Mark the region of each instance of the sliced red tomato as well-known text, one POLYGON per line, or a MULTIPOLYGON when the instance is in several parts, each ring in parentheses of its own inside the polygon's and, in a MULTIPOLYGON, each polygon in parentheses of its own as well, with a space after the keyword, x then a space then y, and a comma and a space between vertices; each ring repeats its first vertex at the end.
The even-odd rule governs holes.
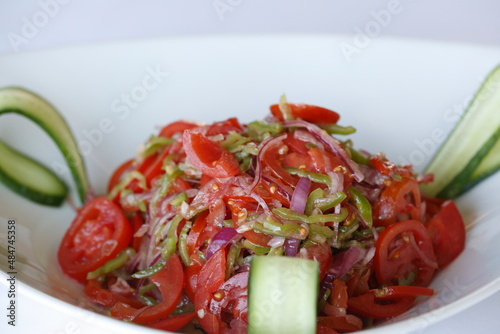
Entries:
MULTIPOLYGON (((339 114, 331 110, 321 107, 312 105, 304 104, 298 104, 288 103, 293 117, 295 118, 299 118, 308 122, 319 124, 330 124, 335 123, 339 120, 340 116, 339 114)), ((278 104, 270 106, 271 113, 281 121, 285 120, 284 118, 278 104)))
POLYGON ((206 136, 213 136, 221 134, 226 136, 229 132, 234 131, 239 133, 243 131, 243 128, 239 122, 238 119, 233 117, 234 118, 229 118, 228 120, 214 123, 209 126, 207 132, 206 131, 206 136))
POLYGON ((136 307, 141 307, 145 305, 136 299, 132 296, 132 292, 126 295, 122 295, 114 294, 108 289, 104 289, 100 280, 95 279, 91 280, 88 280, 85 286, 84 291, 85 295, 94 303, 110 308, 119 302, 127 303, 136 307))
POLYGON ((248 271, 242 272, 235 275, 230 278, 221 285, 214 294, 214 297, 211 301, 209 309, 214 314, 222 319, 222 313, 231 314, 233 319, 241 320, 246 323, 248 323, 248 294, 247 290, 249 273, 248 271))
POLYGON ((383 191, 378 201, 374 204, 373 208, 374 226, 388 226, 398 221, 406 220, 410 219, 419 220, 421 216, 421 200, 419 186, 417 181, 411 178, 404 177, 398 181, 392 181, 383 191))
MULTIPOLYGON (((240 226, 238 215, 243 209, 247 210, 247 214, 251 214, 257 211, 258 205, 252 198, 246 200, 234 198, 230 198, 225 201, 227 205, 231 211, 232 215, 232 219, 236 227, 240 226)), ((251 230, 249 230, 242 233, 244 237, 254 244, 265 247, 269 247, 268 243, 272 238, 271 236, 258 232, 251 230)))
POLYGON ((314 260, 319 262, 320 268, 320 282, 325 277, 331 265, 333 259, 331 249, 327 242, 320 244, 314 244, 304 248, 305 253, 299 252, 298 256, 304 258, 314 260))
POLYGON ((144 222, 144 220, 141 213, 139 212, 134 212, 130 218, 130 222, 132 227, 132 235, 133 235, 131 243, 132 248, 133 248, 138 252, 142 243, 143 237, 135 237, 134 234, 143 226, 144 222))
POLYGON ((339 334, 338 332, 333 329, 329 327, 318 323, 317 326, 316 330, 316 334, 339 334))
POLYGON ((122 250, 128 246, 132 237, 132 230, 130 224, 118 206, 111 201, 103 197, 98 197, 85 204, 79 212, 64 236, 58 251, 58 261, 64 273, 80 282, 85 282, 88 273, 102 266, 108 261, 116 257, 122 250))
POLYGON ((240 171, 239 163, 233 155, 223 148, 220 144, 210 140, 201 134, 186 130, 183 135, 183 146, 189 161, 194 167, 203 173, 213 178, 223 178, 237 175, 240 171))
POLYGON ((441 206, 439 212, 430 219, 426 224, 434 249, 438 266, 441 268, 445 267, 458 257, 465 247, 465 241, 466 235, 465 226, 461 214, 453 201, 447 200, 441 206))
POLYGON ((107 189, 109 193, 120 181, 124 173, 131 169, 132 166, 134 162, 134 159, 130 159, 121 164, 113 173, 109 181, 107 189))
POLYGON ((411 165, 402 166, 398 166, 387 159, 383 154, 379 153, 369 159, 372 167, 382 174, 388 176, 393 177, 396 175, 409 178, 413 177, 413 171, 411 165))
POLYGON ((385 298, 383 299, 378 299, 373 291, 370 291, 366 293, 355 297, 348 298, 348 312, 355 314, 362 317, 371 317, 379 319, 389 318, 397 316, 407 311, 413 304, 415 297, 405 297, 390 299, 385 298))
POLYGON ((389 286, 378 289, 373 290, 375 295, 378 299, 391 299, 405 297, 427 296, 431 296, 434 294, 434 290, 430 288, 417 286, 412 286, 402 285, 400 286, 389 286))
POLYGON ((347 291, 347 287, 345 283, 339 279, 334 279, 332 284, 331 293, 329 297, 322 310, 326 315, 333 316, 345 316, 346 314, 348 296, 347 291))
POLYGON ((159 136, 163 137, 170 138, 176 134, 181 134, 186 130, 194 128, 199 126, 199 124, 193 122, 185 121, 175 121, 163 127, 159 134, 159 136))
POLYGON ((374 267, 377 280, 380 285, 401 285, 400 282, 409 280, 413 277, 411 285, 422 286, 428 286, 437 268, 436 260, 430 236, 423 224, 418 221, 413 220, 409 220, 392 224, 381 232, 376 242, 376 249, 374 257, 374 267))
POLYGON ((346 283, 347 287, 348 297, 355 296, 365 293, 369 290, 369 281, 371 274, 371 269, 359 269, 353 271, 346 283))
POLYGON ((206 332, 210 334, 215 333, 219 333, 222 325, 222 322, 220 317, 210 311, 209 306, 214 296, 214 294, 224 281, 226 266, 226 256, 224 248, 221 248, 204 264, 198 275, 197 289, 195 293, 194 301, 195 309, 199 323, 206 332))
POLYGON ((339 331, 343 333, 349 332, 353 332, 361 330, 363 324, 361 319, 354 315, 350 314, 343 316, 320 316, 317 318, 317 322, 319 325, 328 327, 339 331))
POLYGON ((185 313, 171 316, 153 323, 147 325, 148 327, 172 332, 176 332, 180 330, 184 327, 195 317, 196 313, 194 312, 188 312, 190 313, 185 313))
POLYGON ((187 266, 184 270, 185 279, 184 290, 186 294, 192 302, 194 302, 197 286, 199 272, 201 271, 202 265, 194 261, 191 265, 187 266))
POLYGON ((125 319, 137 323, 145 324, 157 321, 170 315, 179 303, 181 296, 184 283, 184 276, 181 262, 177 255, 173 254, 168 260, 164 267, 150 278, 151 282, 157 286, 162 295, 162 300, 156 305, 152 306, 148 306, 138 309, 124 303, 116 303, 110 310, 110 314, 114 317, 123 320, 125 319))

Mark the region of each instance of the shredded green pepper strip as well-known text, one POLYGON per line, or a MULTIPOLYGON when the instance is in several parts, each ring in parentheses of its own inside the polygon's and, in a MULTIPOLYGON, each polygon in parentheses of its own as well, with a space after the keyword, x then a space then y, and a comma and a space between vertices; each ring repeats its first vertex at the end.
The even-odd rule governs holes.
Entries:
POLYGON ((177 229, 180 223, 183 219, 181 215, 176 215, 170 223, 169 229, 167 233, 167 237, 163 243, 164 245, 161 251, 162 260, 167 261, 169 257, 175 253, 177 246, 178 237, 177 234, 177 229))
POLYGON ((182 204, 183 202, 187 202, 188 201, 188 197, 186 193, 185 192, 181 192, 183 193, 180 193, 173 198, 170 203, 173 206, 178 206, 182 204))
POLYGON ((262 222, 256 222, 253 227, 255 231, 274 236, 289 238, 294 238, 303 239, 306 231, 303 226, 293 221, 289 221, 281 222, 270 216, 262 222))
POLYGON ((189 266, 191 264, 191 260, 189 254, 188 255, 187 244, 188 232, 189 232, 192 226, 192 222, 191 221, 187 221, 180 232, 178 244, 179 254, 185 266, 189 266))
POLYGON ((257 245, 245 239, 243 242, 243 247, 252 250, 255 254, 260 255, 262 255, 267 254, 270 250, 272 248, 268 247, 265 247, 257 245))
POLYGON ((320 188, 317 188, 310 193, 307 200, 305 210, 305 215, 311 215, 315 208, 319 209, 323 212, 332 208, 339 204, 347 197, 345 193, 341 192, 338 192, 332 195, 326 195, 324 190, 320 188))
POLYGON ((311 224, 310 227, 310 235, 315 236, 313 235, 318 235, 325 238, 329 238, 333 237, 336 234, 334 230, 333 230, 327 226, 322 225, 318 224, 311 224))
POLYGON ((298 169, 297 168, 285 167, 285 170, 289 172, 289 173, 293 175, 297 175, 301 177, 305 177, 309 178, 312 182, 325 184, 326 185, 330 185, 331 181, 330 177, 324 174, 298 169))
POLYGON ((89 280, 97 278, 108 273, 121 267, 132 258, 137 254, 133 248, 126 248, 119 253, 115 258, 108 261, 102 266, 91 272, 87 273, 87 279, 89 280))
POLYGON ((226 280, 231 276, 231 273, 236 262, 240 254, 241 247, 241 243, 236 243, 232 244, 229 251, 227 255, 226 264, 226 270, 225 274, 226 280))
POLYGON ((351 126, 341 126, 337 124, 329 124, 325 125, 321 125, 321 129, 322 128, 328 132, 329 134, 348 135, 356 132, 355 128, 351 126))
POLYGON ((120 191, 124 190, 127 185, 134 180, 136 180, 139 182, 139 186, 143 189, 147 189, 147 185, 146 180, 143 174, 137 171, 132 171, 129 173, 116 185, 113 188, 107 196, 107 198, 111 200, 115 198, 120 191))
POLYGON ((250 137, 258 141, 262 141, 269 137, 275 137, 283 132, 283 128, 282 123, 276 122, 278 123, 270 123, 263 121, 254 121, 248 124, 247 132, 250 137))
POLYGON ((164 266, 167 263, 164 261, 160 261, 154 265, 142 270, 137 272, 132 275, 133 278, 139 279, 148 277, 153 275, 160 271, 164 266))
POLYGON ((156 288, 156 285, 154 284, 148 284, 140 287, 138 291, 139 295, 142 295, 156 288))
POLYGON ((287 208, 282 207, 280 208, 276 208, 271 211, 278 216, 283 219, 293 220, 297 220, 308 224, 317 223, 336 222, 340 222, 346 219, 348 215, 348 211, 346 208, 342 208, 340 214, 315 214, 307 216, 308 215, 296 213, 292 210, 287 208))
POLYGON ((363 219, 363 220, 370 228, 373 226, 372 209, 371 205, 367 199, 363 196, 359 190, 352 186, 348 186, 348 191, 351 196, 351 198, 355 205, 357 210, 363 219))
POLYGON ((154 298, 142 295, 138 296, 138 299, 145 304, 149 306, 153 306, 158 304, 158 303, 154 298))
POLYGON ((149 156, 155 153, 165 146, 172 144, 175 140, 171 138, 152 136, 150 138, 145 145, 142 155, 145 157, 149 156))

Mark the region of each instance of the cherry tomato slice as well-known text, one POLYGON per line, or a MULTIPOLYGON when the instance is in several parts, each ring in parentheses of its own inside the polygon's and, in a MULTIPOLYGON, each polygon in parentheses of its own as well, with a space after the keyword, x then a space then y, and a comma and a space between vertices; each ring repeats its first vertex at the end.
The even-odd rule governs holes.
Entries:
POLYGON ((219 333, 221 326, 223 326, 220 316, 215 315, 210 311, 209 306, 214 296, 213 295, 224 281, 226 266, 226 256, 224 248, 221 248, 204 264, 198 275, 197 288, 194 299, 195 310, 199 322, 203 329, 210 334, 213 333, 219 333))
POLYGON ((109 181, 107 189, 109 193, 120 181, 124 173, 129 170, 132 166, 134 162, 134 159, 130 159, 121 164, 114 172, 111 177, 109 181))
MULTIPOLYGON (((340 116, 339 114, 331 110, 321 107, 312 105, 304 104, 300 104, 289 103, 289 105, 293 118, 299 118, 308 122, 319 124, 330 124, 335 123, 339 120, 340 116)), ((270 106, 271 113, 281 121, 285 120, 284 119, 278 104, 270 106)))
POLYGON ((427 296, 431 296, 434 294, 434 290, 430 288, 417 286, 408 286, 403 285, 399 286, 389 286, 379 289, 372 290, 377 298, 381 300, 384 299, 391 299, 405 297, 427 296))
POLYGON ((430 237, 424 225, 418 221, 412 220, 408 220, 391 225, 381 232, 376 242, 376 249, 374 257, 374 267, 377 280, 380 285, 401 285, 400 281, 410 280, 414 275, 412 285, 421 286, 428 286, 432 278, 437 267, 435 255, 430 237))
POLYGON ((136 309, 125 303, 117 303, 109 310, 112 316, 119 319, 125 319, 136 323, 147 324, 169 316, 178 304, 180 300, 184 283, 184 276, 181 262, 178 256, 174 253, 168 260, 164 267, 150 278, 151 282, 157 286, 162 295, 162 301, 153 306, 147 306, 140 309, 136 309))
POLYGON ((445 267, 458 257, 465 247, 466 232, 464 223, 461 215, 453 201, 449 200, 441 205, 440 211, 429 220, 426 225, 432 241, 436 255, 436 259, 440 269, 445 267))
POLYGON ((141 307, 145 305, 130 295, 125 296, 114 294, 108 289, 102 288, 102 282, 96 279, 92 280, 88 280, 85 286, 84 291, 85 295, 93 302, 100 305, 107 307, 111 307, 120 302, 127 303, 136 307, 141 307))
POLYGON ((404 177, 399 181, 392 181, 383 191, 378 201, 374 204, 373 208, 374 226, 388 226, 398 221, 406 220, 410 219, 419 220, 421 215, 421 200, 419 186, 417 181, 411 178, 404 177))
POLYGON ((116 257, 118 253, 128 246, 132 237, 132 230, 130 224, 118 206, 109 200, 103 197, 97 197, 83 206, 78 213, 63 238, 58 251, 58 261, 64 273, 80 282, 85 282, 88 273, 102 266, 108 261, 116 257))
POLYGON ((175 121, 163 127, 159 134, 160 137, 163 137, 170 138, 176 134, 181 134, 186 130, 194 128, 199 126, 199 124, 191 122, 185 121, 175 121))
POLYGON ((196 314, 195 312, 188 312, 190 313, 185 313, 172 316, 172 315, 166 318, 153 323, 146 325, 151 328, 160 329, 164 331, 176 332, 180 330, 184 327, 193 319, 196 314))
POLYGON ((183 135, 183 146, 189 161, 194 167, 203 173, 213 178, 223 178, 237 175, 240 171, 239 163, 233 155, 223 148, 220 144, 210 140, 201 134, 186 130, 183 135))
POLYGON ((320 268, 320 281, 325 277, 331 265, 333 258, 330 246, 326 243, 321 244, 313 244, 309 246, 304 249, 305 253, 299 252, 298 257, 314 260, 319 262, 320 268))
POLYGON ((361 319, 354 315, 350 314, 343 316, 321 316, 317 317, 317 324, 328 327, 341 332, 342 333, 349 332, 353 332, 361 330, 363 324, 361 319))
POLYGON ((389 318, 397 316, 407 311, 413 304, 415 297, 405 297, 379 300, 373 291, 370 291, 366 293, 355 297, 348 298, 348 312, 355 314, 362 317, 371 317, 379 319, 389 318))
POLYGON ((221 134, 226 136, 229 132, 234 131, 240 133, 243 129, 243 128, 240 124, 237 118, 229 118, 228 120, 219 122, 216 122, 209 126, 209 127, 206 133, 206 136, 213 136, 221 134))

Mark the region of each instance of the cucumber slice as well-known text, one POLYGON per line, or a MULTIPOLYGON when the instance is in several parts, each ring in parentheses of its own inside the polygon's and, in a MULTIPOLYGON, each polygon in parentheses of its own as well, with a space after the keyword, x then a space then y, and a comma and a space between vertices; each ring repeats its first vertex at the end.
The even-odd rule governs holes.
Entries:
POLYGON ((497 170, 500 165, 500 158, 498 144, 500 140, 500 66, 497 66, 489 75, 479 89, 462 117, 426 168, 425 172, 434 174, 435 178, 434 182, 422 186, 422 190, 426 195, 444 198, 455 198, 497 170))
POLYGON ((248 315, 249 319, 248 334, 284 333, 291 334, 295 333, 299 334, 316 333, 317 301, 319 286, 319 263, 311 260, 279 256, 257 256, 252 259, 248 287, 248 315))
POLYGON ((29 91, 16 87, 7 87, 0 89, 0 115, 8 113, 16 113, 28 118, 40 126, 54 141, 59 148, 67 162, 77 187, 80 200, 84 203, 89 186, 84 163, 79 151, 77 144, 65 120, 51 104, 39 96, 29 91))
POLYGON ((46 205, 57 206, 61 204, 66 197, 68 190, 66 185, 57 176, 44 166, 11 148, 4 143, 0 141, 0 155, 3 159, 0 159, 0 181, 8 187, 19 194, 38 203, 46 205))

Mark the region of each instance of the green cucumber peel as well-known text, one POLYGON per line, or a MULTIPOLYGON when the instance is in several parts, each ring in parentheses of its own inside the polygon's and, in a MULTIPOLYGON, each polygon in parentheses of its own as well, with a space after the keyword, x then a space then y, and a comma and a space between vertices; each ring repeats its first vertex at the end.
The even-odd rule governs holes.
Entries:
POLYGON ((67 195, 68 189, 65 183, 51 171, 38 162, 15 150, 11 147, 0 141, 0 176, 0 181, 13 191, 26 198, 40 204, 52 206, 59 206, 63 202, 67 195))
POLYGON ((455 198, 467 191, 500 169, 500 64, 490 73, 476 93, 463 115, 426 168, 425 173, 433 173, 435 181, 422 186, 422 190, 426 195, 444 198, 455 198))
POLYGON ((84 162, 80 153, 75 139, 67 123, 58 111, 49 103, 41 97, 27 90, 17 87, 5 87, 0 90, 0 115, 10 113, 16 113, 29 119, 42 128, 53 140, 63 155, 67 163, 73 177, 81 203, 85 202, 86 195, 89 189, 89 184, 85 168, 84 162))

